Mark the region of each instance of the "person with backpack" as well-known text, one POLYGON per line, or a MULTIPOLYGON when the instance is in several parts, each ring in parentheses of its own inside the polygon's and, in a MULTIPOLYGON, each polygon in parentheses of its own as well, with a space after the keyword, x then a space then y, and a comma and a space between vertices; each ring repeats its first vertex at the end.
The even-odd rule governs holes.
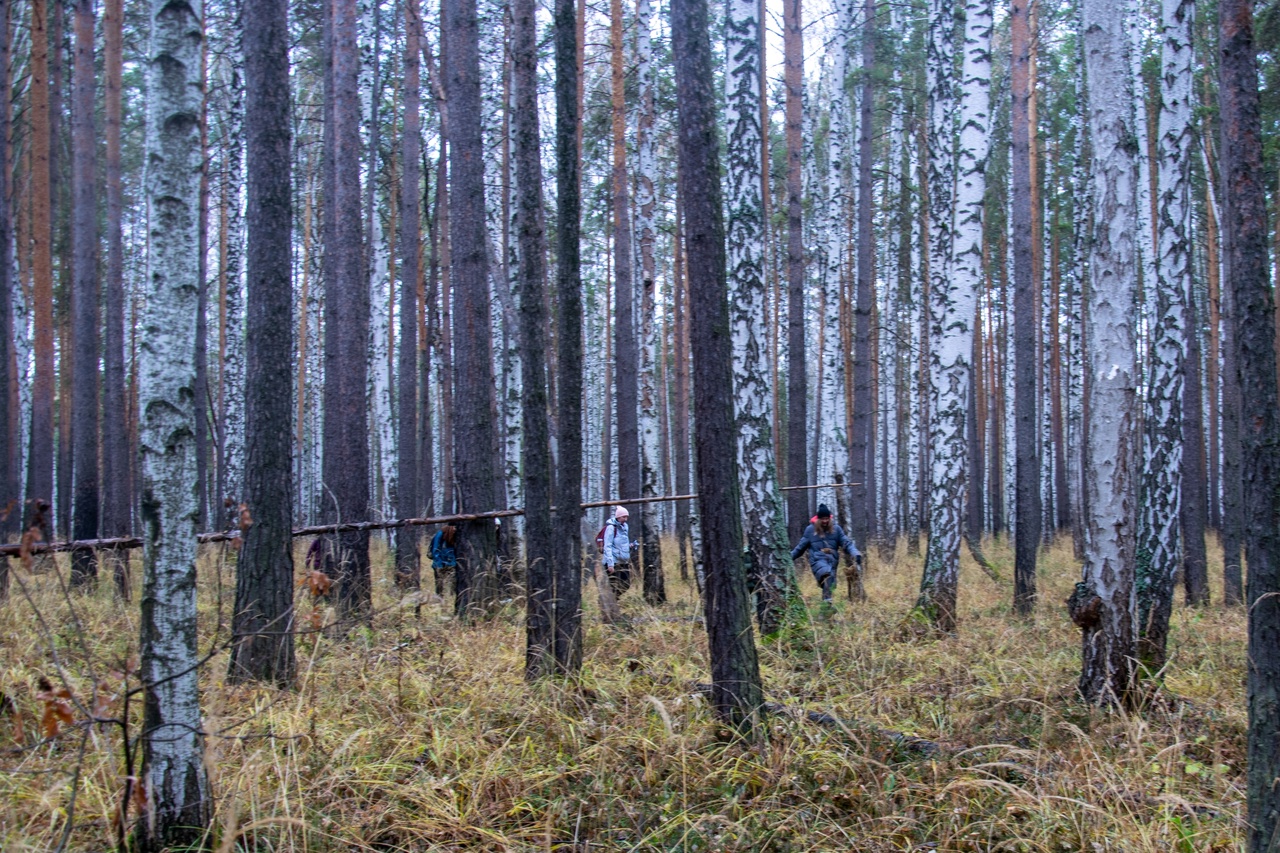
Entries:
POLYGON ((629 589, 631 582, 632 554, 638 544, 630 541, 628 524, 629 512, 624 506, 617 506, 614 512, 614 517, 607 522, 600 537, 603 563, 606 574, 615 597, 619 597, 629 589))
POLYGON ((824 504, 820 504, 816 516, 806 528, 800 542, 791 552, 792 560, 809 551, 809 565, 815 579, 822 590, 822 601, 829 603, 832 599, 832 593, 837 577, 837 566, 840 550, 844 550, 860 569, 863 559, 853 540, 846 535, 840 525, 833 522, 830 509, 824 504))
POLYGON ((431 557, 437 595, 444 596, 445 579, 453 575, 457 565, 456 544, 457 528, 453 525, 445 525, 434 536, 430 544, 429 552, 431 557))

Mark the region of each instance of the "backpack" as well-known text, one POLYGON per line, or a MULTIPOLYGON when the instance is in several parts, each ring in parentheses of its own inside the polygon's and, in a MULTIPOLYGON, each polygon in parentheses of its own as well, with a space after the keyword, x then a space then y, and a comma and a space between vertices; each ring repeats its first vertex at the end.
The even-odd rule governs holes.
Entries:
POLYGON ((606 530, 607 530, 609 526, 615 524, 614 520, 610 518, 599 531, 595 538, 595 542, 598 552, 603 554, 605 546, 604 543, 606 530))

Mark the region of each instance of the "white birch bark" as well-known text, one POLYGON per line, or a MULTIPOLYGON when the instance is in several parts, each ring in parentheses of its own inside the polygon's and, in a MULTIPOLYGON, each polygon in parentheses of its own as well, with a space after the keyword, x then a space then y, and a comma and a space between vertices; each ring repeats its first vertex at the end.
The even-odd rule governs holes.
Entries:
POLYGON ((1133 80, 1130 70, 1125 6, 1106 0, 1085 0, 1082 8, 1087 69, 1089 127, 1091 136, 1094 213, 1087 292, 1085 499, 1086 508, 1084 577, 1072 597, 1072 616, 1083 631, 1080 691, 1086 700, 1104 705, 1128 701, 1132 687, 1135 634, 1134 568, 1136 525, 1135 482, 1138 446, 1135 413, 1135 391, 1138 380, 1134 336, 1138 254, 1135 237, 1138 199, 1133 80))
POLYGON ((371 219, 369 284, 370 288, 370 347, 368 355, 370 414, 370 435, 373 441, 371 481, 374 485, 372 509, 375 518, 394 518, 394 511, 391 496, 395 489, 397 449, 394 430, 394 407, 392 403, 392 378, 388 373, 389 334, 388 325, 392 304, 389 276, 389 250, 380 215, 375 206, 371 219))
MULTIPOLYGON (((638 377, 640 399, 639 418, 642 496, 653 497, 659 494, 659 451, 658 418, 656 292, 656 190, 657 170, 655 139, 655 107, 652 41, 651 37, 652 5, 650 0, 636 0, 636 61, 639 96, 636 143, 635 228, 640 270, 639 343, 640 366, 638 377)), ((659 523, 661 504, 650 503, 641 506, 645 571, 661 571, 659 543, 659 523)), ((665 584, 645 589, 651 598, 659 587, 665 600, 665 584)))
POLYGON ((731 325, 734 347, 735 413, 739 435, 738 450, 745 534, 758 584, 758 609, 763 635, 779 629, 782 606, 795 589, 794 573, 787 545, 784 508, 778 482, 772 437, 773 404, 767 331, 765 327, 767 292, 764 272, 766 227, 760 178, 761 154, 759 39, 761 31, 758 0, 729 0, 726 9, 726 183, 726 239, 731 325))
MULTIPOLYGON (((837 472, 847 481, 847 431, 850 425, 844 423, 844 363, 840 323, 840 307, 848 247, 845 210, 853 210, 851 182, 846 178, 847 165, 846 158, 856 134, 851 126, 852 120, 845 81, 850 31, 850 9, 848 0, 838 0, 836 29, 829 53, 831 60, 825 71, 829 102, 828 154, 825 190, 827 197, 824 216, 819 217, 826 263, 821 275, 823 309, 816 319, 823 324, 822 339, 823 375, 816 440, 819 458, 815 476, 818 483, 833 483, 837 472)), ((838 503, 834 488, 817 490, 816 498, 834 508, 838 503)), ((851 519, 845 518, 842 522, 849 525, 851 519)))
POLYGON ((1173 597, 1174 579, 1181 562, 1182 404, 1187 327, 1187 299, 1192 282, 1191 247, 1190 155, 1193 148, 1193 32, 1194 4, 1188 0, 1164 0, 1162 7, 1161 107, 1158 120, 1157 154, 1159 247, 1152 305, 1148 405, 1144 459, 1144 480, 1138 551, 1139 633, 1159 647, 1140 650, 1149 663, 1163 665, 1165 640, 1173 597))
POLYGON ((989 22, 985 43, 980 39, 977 23, 984 18, 968 3, 964 41, 963 86, 957 87, 953 77, 954 6, 945 0, 931 0, 928 45, 930 260, 930 400, 931 404, 930 531, 918 605, 935 627, 948 632, 954 629, 967 455, 967 422, 974 293, 969 273, 971 245, 968 226, 962 239, 957 230, 957 222, 970 226, 975 159, 966 151, 963 177, 956 195, 956 88, 960 88, 961 128, 967 135, 960 148, 974 145, 973 125, 985 134, 989 77, 989 22))
MULTIPOLYGON (((910 402, 907 429, 907 465, 905 533, 908 541, 909 553, 918 554, 918 549, 922 511, 919 500, 922 480, 923 436, 927 426, 923 420, 926 407, 921 392, 924 384, 919 381, 920 352, 926 345, 922 335, 925 326, 924 318, 927 307, 923 305, 923 300, 914 297, 917 292, 923 292, 923 287, 915 288, 915 278, 923 279, 925 252, 925 238, 920 217, 912 207, 911 214, 911 244, 913 280, 904 290, 905 310, 909 327, 908 334, 912 344, 906 368, 911 379, 908 383, 907 397, 910 402)), ((920 173, 919 153, 916 145, 909 145, 909 168, 912 177, 920 173)))
POLYGON ((142 849, 184 846, 201 838, 211 811, 206 773, 202 762, 203 744, 199 698, 196 617, 196 458, 194 442, 194 340, 199 271, 198 258, 199 181, 201 162, 200 128, 203 88, 201 76, 202 8, 199 0, 186 3, 152 0, 147 68, 147 198, 151 209, 150 262, 140 364, 140 432, 145 555, 141 637, 141 678, 145 684, 143 750, 148 812, 142 823, 142 849))
POLYGON ((239 2, 232 0, 222 39, 220 71, 225 94, 223 179, 227 182, 226 261, 225 326, 226 342, 225 361, 220 365, 223 439, 223 497, 238 503, 243 496, 245 368, 244 230, 243 197, 244 185, 243 158, 244 89, 239 2))

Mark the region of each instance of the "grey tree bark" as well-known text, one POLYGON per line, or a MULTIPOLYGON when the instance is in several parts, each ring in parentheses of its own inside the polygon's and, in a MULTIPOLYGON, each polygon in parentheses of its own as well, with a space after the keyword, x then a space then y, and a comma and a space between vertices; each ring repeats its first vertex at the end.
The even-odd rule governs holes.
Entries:
POLYGON ((246 89, 247 288, 244 500, 252 518, 238 556, 236 594, 228 681, 258 679, 291 688, 296 674, 293 631, 292 468, 293 300, 291 273, 292 212, 288 0, 256 0, 245 5, 243 46, 246 89))
MULTIPOLYGON (((404 104, 401 150, 400 226, 399 245, 401 256, 400 269, 397 410, 398 422, 397 449, 397 515, 401 518, 413 517, 424 509, 420 491, 418 400, 419 364, 419 302, 421 227, 421 171, 420 62, 422 24, 418 0, 406 0, 404 5, 405 35, 403 92, 404 104)), ((419 532, 415 526, 397 528, 395 536, 395 574, 397 585, 408 590, 420 587, 419 532)))
MULTIPOLYGON (((475 0, 444 0, 444 77, 449 109, 448 140, 450 170, 449 205, 449 237, 452 261, 451 280, 456 298, 453 315, 455 423, 466 425, 468 437, 454 448, 459 511, 469 513, 489 511, 495 501, 495 410, 485 210, 484 153, 481 122, 478 19, 475 0)), ((496 597, 495 534, 492 521, 472 521, 458 525, 461 542, 456 578, 455 610, 459 616, 471 616, 473 610, 485 610, 496 597)))
MULTIPOLYGON (((525 537, 527 572, 526 678, 532 680, 556 672, 555 639, 559 614, 553 557, 552 481, 551 446, 548 412, 548 386, 545 293, 545 235, 543 226, 541 153, 538 113, 538 68, 536 0, 514 0, 512 7, 512 51, 514 98, 514 151, 517 192, 518 268, 516 280, 519 296, 522 376, 523 480, 525 504, 525 537)), ((575 514, 561 502, 562 514, 575 514)))
POLYGON ((702 556, 706 573, 704 602, 713 680, 712 705, 722 721, 748 733, 758 727, 763 697, 741 553, 742 536, 732 393, 732 358, 727 291, 725 247, 712 64, 706 0, 672 0, 671 25, 677 92, 680 171, 686 214, 694 379, 694 403, 696 462, 700 505, 708 510, 702 515, 702 556))
POLYGON ((142 744, 148 813, 138 825, 138 848, 147 853, 197 844, 203 837, 213 809, 203 759, 203 738, 199 699, 196 611, 196 508, 192 389, 195 375, 193 353, 197 297, 199 181, 201 165, 200 133, 203 87, 200 50, 203 39, 202 3, 153 0, 150 5, 150 42, 147 54, 147 194, 151 210, 146 310, 140 364, 141 455, 143 464, 144 582, 141 616, 141 678, 145 686, 142 744))
MULTIPOLYGON (((793 485, 808 485, 807 438, 807 367, 805 355, 805 259, 803 225, 803 41, 801 0, 786 0, 783 7, 785 111, 787 222, 788 340, 787 397, 787 445, 784 481, 793 485)), ((810 501, 807 490, 793 490, 787 495, 787 527, 789 541, 799 541, 808 522, 810 501)))
POLYGON ((1256 47, 1253 36, 1253 4, 1239 0, 1223 0, 1218 4, 1219 93, 1221 108, 1221 173, 1223 182, 1224 286, 1233 293, 1235 328, 1233 346, 1241 403, 1242 533, 1248 566, 1248 690, 1249 724, 1248 751, 1247 840, 1250 853, 1275 850, 1280 832, 1280 793, 1275 782, 1280 775, 1280 422, 1275 353, 1275 308, 1268 275, 1268 229, 1261 128, 1256 47))

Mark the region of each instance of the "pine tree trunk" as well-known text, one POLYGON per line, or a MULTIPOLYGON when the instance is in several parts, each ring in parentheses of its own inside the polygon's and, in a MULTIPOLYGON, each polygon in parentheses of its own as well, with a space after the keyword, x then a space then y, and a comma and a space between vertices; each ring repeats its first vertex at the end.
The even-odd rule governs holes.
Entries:
POLYGON ((556 514, 554 532, 554 580, 558 615, 555 631, 555 660, 559 673, 574 675, 581 669, 582 651, 581 605, 582 553, 581 513, 568 510, 582 502, 582 381, 583 367, 580 250, 581 207, 579 118, 581 113, 578 11, 576 0, 554 0, 554 30, 556 127, 556 300, 558 353, 557 358, 557 466, 554 496, 559 507, 565 508, 556 514))
MULTIPOLYGON (((455 447, 456 475, 460 511, 470 513, 488 511, 494 502, 496 469, 494 462, 495 437, 493 364, 485 219, 484 152, 481 126, 479 32, 475 0, 445 0, 445 85, 449 110, 448 138, 451 173, 449 192, 451 275, 456 301, 453 319, 455 395, 455 422, 467 425, 468 439, 455 447)), ((456 576, 455 613, 465 617, 488 608, 496 597, 495 536, 492 521, 473 521, 458 526, 461 545, 456 576)))
POLYGON ((873 183, 874 154, 872 145, 875 90, 873 69, 875 65, 875 33, 877 0, 866 0, 864 7, 861 101, 859 127, 857 278, 854 318, 853 418, 848 427, 851 435, 849 472, 852 485, 852 514, 851 525, 854 536, 864 538, 868 544, 878 537, 874 425, 874 401, 872 377, 872 337, 873 333, 875 240, 873 229, 874 194, 873 183))
MULTIPOLYGON (((405 29, 404 67, 404 112, 401 143, 402 163, 400 202, 400 247, 399 334, 397 402, 398 411, 396 515, 400 518, 413 517, 424 509, 419 493, 420 472, 418 459, 419 441, 419 332, 421 152, 420 86, 421 18, 418 0, 406 0, 404 7, 405 29)), ((419 542, 418 527, 406 526, 397 529, 395 536, 395 576, 397 585, 406 590, 420 587, 419 542)))
POLYGON ((1259 110, 1258 72, 1251 3, 1225 0, 1218 5, 1219 85, 1221 108, 1221 161, 1223 188, 1224 281, 1230 283, 1234 324, 1232 339, 1236 376, 1242 406, 1240 410, 1242 489, 1241 525, 1248 563, 1249 665, 1248 681, 1249 727, 1248 764, 1248 849, 1253 853, 1274 850, 1280 827, 1280 796, 1274 782, 1280 774, 1280 438, 1274 346, 1274 304, 1268 279, 1268 237, 1259 110))
POLYGON ((40 515, 47 540, 53 533, 52 517, 39 509, 40 504, 53 505, 54 353, 52 241, 53 233, 51 213, 52 193, 51 129, 48 9, 47 0, 31 0, 30 104, 32 164, 31 195, 34 338, 34 374, 31 393, 31 419, 26 494, 32 521, 40 515))
MULTIPOLYGON (((18 364, 14 332, 15 305, 18 297, 13 276, 12 249, 13 243, 12 204, 0 202, 0 540, 7 541, 10 535, 20 528, 22 513, 20 470, 21 466, 18 387, 18 364)), ((0 199, 9 199, 11 183, 10 104, 0 104, 0 199)), ((7 0, 0 0, 0 91, 10 91, 10 29, 11 3, 7 0)), ((0 602, 7 598, 9 579, 9 560, 0 561, 0 602)))
MULTIPOLYGON (((325 518, 332 521, 361 521, 367 518, 369 503, 369 428, 367 412, 367 344, 369 333, 369 290, 363 264, 362 218, 361 214, 357 20, 355 0, 334 0, 329 23, 327 75, 332 75, 327 100, 326 136, 328 141, 325 240, 325 381, 323 411, 325 518)), ((339 623, 368 619, 371 607, 371 584, 368 531, 356 531, 331 536, 330 557, 336 581, 339 623)))
POLYGON ((751 629, 748 594, 741 556, 742 537, 732 391, 732 358, 727 297, 725 247, 711 53, 706 0, 674 0, 670 11, 678 111, 680 168, 687 214, 688 261, 693 353, 698 490, 702 509, 703 553, 706 575, 704 602, 713 682, 712 703, 720 720, 750 734, 758 724, 763 700, 756 649, 751 629))
MULTIPOLYGON (((103 369, 102 447, 102 533, 109 537, 129 535, 132 531, 130 449, 126 428, 124 337, 125 292, 124 281, 122 142, 123 0, 107 0, 104 12, 104 36, 106 179, 106 237, 107 251, 103 369)), ((131 596, 126 552, 110 555, 117 593, 126 600, 131 596)))
POLYGON ((624 41, 621 0, 611 0, 611 63, 612 193, 613 236, 615 347, 614 369, 617 430, 617 483, 619 498, 635 498, 641 490, 638 412, 639 395, 637 377, 638 355, 634 318, 633 256, 631 233, 629 178, 627 170, 626 125, 624 41))
MULTIPOLYGON (((673 303, 675 364, 674 393, 675 420, 674 445, 675 487, 677 494, 691 494, 689 378, 688 311, 688 288, 684 262, 683 219, 682 195, 677 182, 673 243, 674 265, 673 269, 674 291, 673 303)), ((690 580, 687 551, 691 536, 691 508, 688 502, 681 501, 676 504, 676 534, 678 547, 680 579, 686 583, 690 580)))
POLYGON ((1208 497, 1206 489, 1205 445, 1199 314, 1194 286, 1187 291, 1187 343, 1185 357, 1182 439, 1184 447, 1181 505, 1181 537, 1184 549, 1182 563, 1187 604, 1193 606, 1207 606, 1210 601, 1207 564, 1206 532, 1208 513, 1208 497))
POLYGON ((1088 116, 1093 150, 1092 162, 1094 215, 1089 278, 1086 292, 1087 316, 1085 463, 1086 549, 1083 577, 1068 603, 1072 618, 1082 630, 1082 670, 1078 690, 1087 701, 1097 704, 1127 704, 1134 698, 1135 614, 1134 568, 1136 536, 1136 483, 1138 456, 1135 393, 1137 374, 1134 341, 1137 258, 1134 233, 1138 170, 1132 145, 1134 116, 1125 7, 1103 0, 1086 0, 1083 7, 1085 51, 1089 84, 1088 116))
POLYGON ((758 42, 764 33, 757 0, 731 0, 726 13, 726 50, 730 65, 726 70, 726 156, 728 277, 734 356, 734 395, 745 532, 756 594, 759 629, 763 636, 775 635, 785 624, 787 603, 799 596, 786 536, 785 517, 773 450, 770 369, 765 325, 767 293, 764 268, 766 229, 760 179, 761 166, 760 79, 758 42))
MULTIPOLYGON (((94 5, 92 0, 76 0, 74 11, 74 83, 72 108, 73 194, 73 279, 71 306, 73 383, 72 390, 74 504, 72 538, 80 540, 99 538, 99 321, 100 315, 97 261, 98 223, 96 199, 96 140, 94 124, 94 5)), ((72 553, 71 584, 78 587, 97 583, 97 554, 91 549, 78 549, 72 553)))
POLYGON ((1163 669, 1177 572, 1183 567, 1180 519, 1184 469, 1183 410, 1187 325, 1186 300, 1192 286, 1191 241, 1190 157, 1193 145, 1192 105, 1192 45, 1194 4, 1181 0, 1165 0, 1162 17, 1162 65, 1158 135, 1158 253, 1150 302, 1155 306, 1149 332, 1151 360, 1148 383, 1142 499, 1137 556, 1137 582, 1139 641, 1138 651, 1144 665, 1153 673, 1163 669))
POLYGON ((256 679, 290 688, 296 673, 293 637, 292 483, 291 408, 293 341, 279 330, 293 328, 291 251, 292 221, 291 144, 287 0, 255 0, 244 7, 244 66, 247 98, 245 104, 247 200, 247 288, 245 438, 245 503, 252 520, 241 519, 243 543, 238 556, 236 598, 232 627, 233 642, 227 680, 234 682, 256 679))
POLYGON ((1014 514, 1015 532, 1015 574, 1014 609, 1019 615, 1030 616, 1036 604, 1036 562, 1041 530, 1040 462, 1038 448, 1038 402, 1036 350, 1040 336, 1036 320, 1037 301, 1033 225, 1031 138, 1035 130, 1029 113, 1032 96, 1030 0, 1014 0, 1010 15, 1013 57, 1011 80, 1012 97, 1011 216, 1014 280, 1014 388, 1016 481, 1014 514))
MULTIPOLYGON (((517 189, 518 267, 515 283, 519 294, 522 375, 523 485, 525 505, 525 536, 527 571, 526 679, 533 680, 556 672, 555 641, 559 611, 553 548, 551 439, 548 420, 546 315, 544 296, 546 272, 538 104, 538 70, 536 0, 514 0, 512 7, 512 47, 514 102, 514 151, 517 189)), ((570 508, 561 503, 563 514, 573 516, 570 508)))
POLYGON ((196 319, 201 100, 202 86, 200 52, 203 33, 200 3, 176 5, 164 0, 150 3, 150 42, 148 54, 147 192, 152 213, 140 394, 145 556, 141 625, 141 679, 145 685, 142 745, 148 816, 138 824, 138 848, 146 853, 201 843, 211 816, 212 803, 204 764, 197 663, 196 606, 196 509, 192 390, 195 374, 192 347, 196 319))
MULTIPOLYGON (((787 200, 788 360, 787 397, 787 451, 784 481, 794 486, 808 484, 807 440, 807 366, 805 354, 805 319, 807 312, 803 223, 803 44, 801 0, 785 0, 783 8, 784 40, 785 129, 787 158, 786 186, 787 200)), ((805 490, 793 490, 787 496, 787 528, 789 541, 799 541, 809 518, 809 493, 805 490)))

